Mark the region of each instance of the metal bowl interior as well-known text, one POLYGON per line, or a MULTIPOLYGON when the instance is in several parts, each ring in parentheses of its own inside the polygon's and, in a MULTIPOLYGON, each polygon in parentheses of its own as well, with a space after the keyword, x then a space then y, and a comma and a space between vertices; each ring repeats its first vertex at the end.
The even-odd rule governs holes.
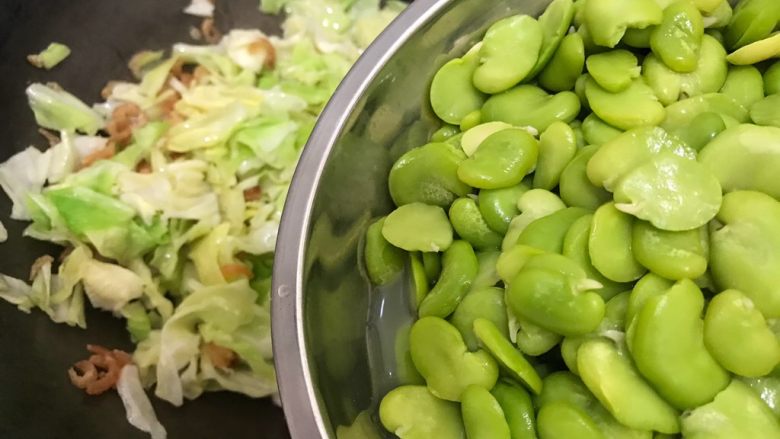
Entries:
POLYGON ((397 333, 413 319, 407 303, 408 275, 390 287, 372 288, 361 268, 362 235, 372 219, 393 209, 386 185, 389 169, 397 158, 411 148, 422 145, 440 124, 427 104, 429 80, 442 64, 467 50, 493 21, 518 12, 538 16, 549 0, 416 0, 370 47, 348 75, 322 115, 300 161, 287 202, 277 245, 273 293, 273 328, 275 357, 284 408, 293 438, 336 437, 336 431, 352 424, 362 412, 370 422, 363 426, 382 436, 375 411, 379 398, 398 383, 395 357, 397 333))
MULTIPOLYGON (((136 0, 132 1, 82 0, 3 0, 0 5, 0 130, 2 134, 1 161, 30 145, 44 146, 46 141, 39 135, 25 96, 25 87, 32 81, 55 81, 87 102, 98 100, 100 89, 111 79, 131 79, 126 63, 135 52, 144 49, 165 49, 180 41, 191 41, 188 30, 200 20, 181 13, 189 0, 136 0), (39 51, 52 41, 67 43, 73 50, 71 57, 52 71, 36 70, 25 61, 25 55, 39 51)), ((56 324, 38 310, 28 315, 0 300, 0 438, 145 438, 149 436, 133 427, 126 420, 121 401, 115 392, 92 398, 70 384, 66 371, 75 362, 86 357, 85 344, 92 343, 127 349, 132 347, 122 322, 106 313, 93 311, 87 314, 87 331, 56 324)), ((205 438, 289 438, 281 411, 269 399, 257 400, 229 392, 207 394, 178 408, 152 397, 153 404, 170 437, 205 438)), ((0 219, 9 229, 9 241, 0 244, 0 272, 27 279, 32 260, 44 254, 59 255, 61 249, 21 236, 25 224, 7 219, 11 209, 6 195, 0 197, 0 219)), ((222 29, 237 27, 258 27, 268 32, 279 32, 279 18, 264 16, 259 12, 257 0, 218 1, 217 25, 222 29)))

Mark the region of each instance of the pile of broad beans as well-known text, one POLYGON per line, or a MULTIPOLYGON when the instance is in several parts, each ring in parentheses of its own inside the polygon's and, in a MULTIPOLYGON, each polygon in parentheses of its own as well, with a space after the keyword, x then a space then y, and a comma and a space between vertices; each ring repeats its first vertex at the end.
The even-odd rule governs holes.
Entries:
POLYGON ((780 343, 780 63, 772 60, 780 55, 780 0, 744 0, 733 8, 725 0, 554 0, 538 19, 525 15, 510 16, 491 25, 481 42, 437 71, 430 88, 430 107, 444 123, 427 144, 408 151, 396 161, 389 175, 389 190, 397 208, 368 227, 365 243, 366 272, 376 285, 392 282, 409 264, 418 318, 408 332, 408 361, 400 357, 403 384, 385 395, 378 410, 384 428, 402 438, 670 438, 780 438, 780 343))

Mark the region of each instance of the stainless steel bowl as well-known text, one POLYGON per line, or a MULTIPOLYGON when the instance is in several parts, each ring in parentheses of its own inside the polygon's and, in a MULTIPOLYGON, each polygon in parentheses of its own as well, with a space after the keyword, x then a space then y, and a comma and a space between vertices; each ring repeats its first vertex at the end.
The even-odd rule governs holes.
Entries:
POLYGON ((539 14, 550 0, 417 0, 374 42, 349 73, 320 118, 299 163, 287 200, 277 245, 273 289, 273 342, 282 402, 293 438, 305 439, 334 437, 338 426, 349 425, 365 410, 374 421, 376 432, 381 432, 373 412, 381 396, 397 384, 395 365, 395 333, 412 319, 406 299, 407 279, 403 279, 389 288, 373 289, 361 269, 362 236, 370 220, 393 209, 386 185, 388 172, 395 159, 414 146, 421 146, 439 125, 427 102, 429 81, 442 63, 465 52, 494 20, 516 13, 539 14))

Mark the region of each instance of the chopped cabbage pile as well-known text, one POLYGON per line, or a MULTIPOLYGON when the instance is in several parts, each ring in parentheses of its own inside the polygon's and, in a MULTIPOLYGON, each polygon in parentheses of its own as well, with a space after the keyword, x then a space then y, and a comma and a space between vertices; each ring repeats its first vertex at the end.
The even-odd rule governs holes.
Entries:
MULTIPOLYGON (((0 184, 13 202, 12 219, 30 221, 24 235, 62 245, 67 249, 59 264, 55 256, 38 259, 31 282, 0 275, 0 297, 27 312, 37 307, 54 321, 85 328, 84 301, 125 320, 129 335, 137 345, 133 360, 139 371, 128 371, 119 388, 140 429, 159 431, 157 421, 143 414, 151 410, 138 396, 137 374, 145 387, 155 386, 155 395, 175 405, 211 390, 228 390, 259 398, 276 392, 270 333, 270 283, 274 247, 283 205, 296 162, 322 108, 361 51, 405 6, 392 1, 380 6, 379 0, 265 0, 260 7, 267 12, 286 12, 282 37, 268 36, 259 30, 231 30, 215 45, 174 44, 167 57, 161 52, 141 52, 131 62, 131 69, 139 75, 138 82, 114 82, 106 90, 105 101, 90 106, 55 85, 31 84, 26 93, 39 126, 59 133, 59 141, 46 149, 29 147, 0 165, 0 184), (227 365, 204 352, 214 344, 232 356, 227 365)), ((194 2, 194 13, 211 14, 204 2, 194 2)))

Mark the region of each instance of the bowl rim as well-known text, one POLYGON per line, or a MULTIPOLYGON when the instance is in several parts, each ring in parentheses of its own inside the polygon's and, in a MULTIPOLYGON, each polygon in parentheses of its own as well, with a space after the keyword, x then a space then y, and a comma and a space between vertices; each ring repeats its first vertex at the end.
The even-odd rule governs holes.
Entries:
POLYGON ((382 70, 406 42, 455 0, 417 0, 408 6, 376 39, 364 52, 345 77, 322 112, 298 162, 284 207, 276 246, 271 295, 273 351, 279 391, 288 426, 293 438, 327 438, 331 429, 316 392, 307 352, 303 314, 303 281, 304 257, 310 232, 311 212, 322 174, 334 146, 343 133, 358 104, 382 70))

